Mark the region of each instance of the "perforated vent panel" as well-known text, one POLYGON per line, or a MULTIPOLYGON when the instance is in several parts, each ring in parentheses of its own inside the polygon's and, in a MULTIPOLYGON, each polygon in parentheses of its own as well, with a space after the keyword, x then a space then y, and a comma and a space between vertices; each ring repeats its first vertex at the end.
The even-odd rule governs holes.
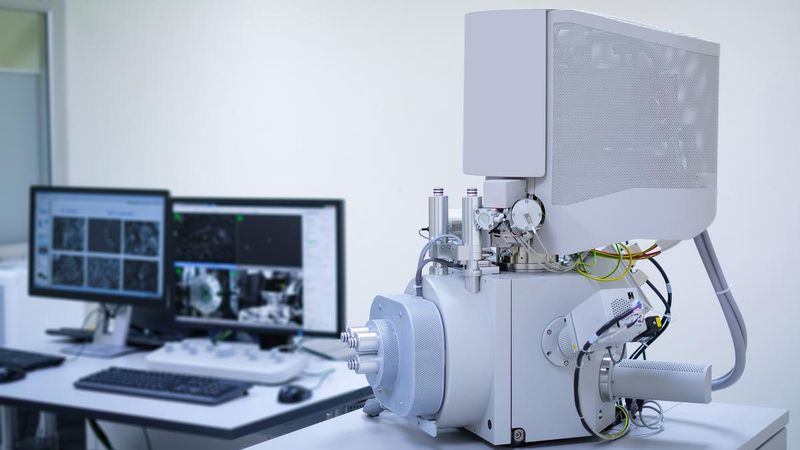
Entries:
POLYGON ((552 32, 552 202, 557 205, 567 205, 634 188, 714 188, 716 184, 718 58, 641 40, 572 23, 555 23, 552 32))
POLYGON ((617 298, 611 304, 613 318, 627 312, 631 308, 631 304, 629 300, 622 298, 617 298))
POLYGON ((654 370, 672 372, 704 373, 706 367, 700 365, 685 363, 666 362, 660 361, 649 361, 626 359, 617 364, 617 367, 644 370, 654 370))
POLYGON ((566 356, 570 357, 576 354, 572 347, 572 340, 570 336, 569 328, 563 328, 559 334, 558 343, 560 351, 566 356))

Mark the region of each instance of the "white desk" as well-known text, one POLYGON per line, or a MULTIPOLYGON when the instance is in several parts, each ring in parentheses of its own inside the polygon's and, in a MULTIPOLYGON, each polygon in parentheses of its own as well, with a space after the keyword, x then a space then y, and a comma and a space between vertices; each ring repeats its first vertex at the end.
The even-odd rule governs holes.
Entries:
MULTIPOLYGON (((279 386, 255 386, 247 396, 216 406, 210 406, 75 389, 73 384, 78 378, 111 366, 146 369, 145 353, 141 352, 112 359, 96 359, 83 356, 76 359, 69 356, 62 366, 30 372, 24 380, 0 385, 0 404, 7 406, 23 406, 50 412, 75 414, 79 416, 174 431, 231 439, 275 427, 280 427, 290 422, 347 407, 370 397, 372 393, 364 377, 348 371, 342 362, 328 361, 314 358, 308 370, 316 372, 331 368, 336 369, 313 394, 309 400, 295 404, 280 404, 276 401, 279 386)), ((68 344, 61 341, 43 339, 41 343, 29 345, 25 350, 56 354, 68 344)), ((296 383, 310 386, 316 384, 318 378, 302 377, 296 383)))
MULTIPOLYGON (((786 449, 786 432, 785 427, 788 423, 788 411, 780 409, 713 403, 706 405, 684 404, 665 404, 665 430, 658 435, 647 437, 635 437, 642 430, 635 428, 629 436, 612 443, 586 439, 553 442, 535 445, 536 449, 556 448, 560 450, 585 449, 706 449, 713 450, 754 449, 771 450, 786 449)), ((320 450, 344 448, 348 450, 373 450, 383 448, 398 450, 429 448, 440 450, 483 450, 494 448, 464 430, 451 430, 442 432, 435 438, 428 436, 391 413, 384 413, 376 419, 370 419, 360 411, 355 411, 251 447, 247 450, 316 449, 320 450)))

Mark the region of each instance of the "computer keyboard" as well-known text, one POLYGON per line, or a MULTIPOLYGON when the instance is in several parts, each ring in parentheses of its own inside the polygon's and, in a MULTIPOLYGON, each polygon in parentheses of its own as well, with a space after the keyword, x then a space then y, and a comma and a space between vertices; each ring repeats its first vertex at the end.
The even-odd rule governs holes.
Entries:
POLYGON ((74 383, 76 388, 180 401, 213 405, 222 403, 247 394, 253 383, 216 378, 190 375, 114 367, 112 367, 82 378, 74 383))
POLYGON ((7 348, 0 348, 0 366, 12 366, 20 368, 26 371, 30 371, 47 367, 57 366, 64 362, 65 358, 60 356, 56 356, 39 353, 18 350, 7 348))

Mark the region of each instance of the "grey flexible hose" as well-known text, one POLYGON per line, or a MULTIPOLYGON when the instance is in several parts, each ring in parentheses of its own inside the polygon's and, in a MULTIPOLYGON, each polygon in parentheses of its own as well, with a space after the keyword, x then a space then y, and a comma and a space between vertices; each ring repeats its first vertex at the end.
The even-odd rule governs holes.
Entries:
POLYGON ((428 252, 433 245, 442 240, 449 239, 453 240, 458 245, 462 245, 462 241, 460 237, 452 234, 443 234, 431 239, 423 248, 420 253, 415 274, 415 290, 417 296, 422 296, 421 273, 422 267, 426 264, 425 257, 428 252))
POLYGON ((457 264, 451 262, 444 259, 438 258, 426 258, 417 268, 415 275, 415 290, 416 296, 422 297, 422 271, 425 265, 429 263, 434 262, 444 265, 450 268, 454 268, 463 269, 463 267, 457 264))
POLYGON ((706 230, 694 238, 695 245, 702 260, 718 299, 728 326, 734 346, 735 359, 734 366, 730 371, 712 381, 712 390, 720 390, 732 386, 740 379, 744 371, 746 363, 747 333, 745 323, 725 277, 713 247, 708 231, 706 230))

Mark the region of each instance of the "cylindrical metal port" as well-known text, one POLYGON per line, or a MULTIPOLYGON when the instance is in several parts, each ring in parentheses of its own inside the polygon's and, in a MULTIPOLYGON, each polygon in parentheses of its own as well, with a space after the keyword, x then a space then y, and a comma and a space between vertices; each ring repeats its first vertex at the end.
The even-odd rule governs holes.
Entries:
POLYGON ((358 374, 364 374, 377 373, 379 369, 379 358, 374 355, 352 355, 347 363, 348 369, 353 370, 358 374))
POLYGON ((340 338, 341 342, 351 348, 355 348, 356 342, 356 333, 364 333, 372 331, 367 327, 348 327, 345 331, 340 334, 340 338))
POLYGON ((366 332, 361 332, 355 333, 355 336, 353 348, 360 354, 369 353, 377 353, 378 351, 380 341, 380 337, 378 333, 374 331, 368 331, 366 332))

